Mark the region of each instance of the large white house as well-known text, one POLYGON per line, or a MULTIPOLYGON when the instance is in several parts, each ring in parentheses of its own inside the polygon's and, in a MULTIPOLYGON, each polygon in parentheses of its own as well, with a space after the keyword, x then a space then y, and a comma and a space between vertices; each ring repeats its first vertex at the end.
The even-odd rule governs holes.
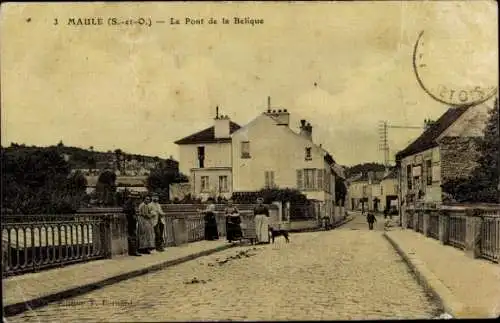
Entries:
POLYGON ((269 103, 267 111, 259 115, 245 126, 241 127, 233 122, 226 116, 217 115, 213 126, 175 142, 180 146, 179 166, 181 173, 190 174, 191 191, 194 195, 204 199, 217 196, 230 197, 233 192, 254 192, 266 188, 296 188, 303 192, 309 199, 318 201, 323 214, 332 215, 335 197, 335 176, 343 176, 342 170, 327 151, 312 141, 312 126, 303 119, 299 125, 299 133, 292 130, 289 123, 290 115, 287 110, 271 110, 269 103))

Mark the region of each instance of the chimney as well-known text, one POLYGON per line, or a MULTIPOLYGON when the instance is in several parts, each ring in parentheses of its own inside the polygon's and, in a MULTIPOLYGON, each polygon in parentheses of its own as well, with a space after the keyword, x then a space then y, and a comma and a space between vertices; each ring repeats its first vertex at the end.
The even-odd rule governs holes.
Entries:
POLYGON ((368 183, 371 184, 372 184, 374 172, 372 171, 368 171, 367 176, 368 174, 368 183))
POLYGON ((265 114, 275 120, 277 125, 280 125, 289 126, 289 122, 290 116, 286 109, 282 109, 274 110, 276 109, 271 109, 271 99, 272 98, 268 97, 268 104, 267 111, 265 114))
POLYGON ((301 135, 308 139, 312 141, 312 127, 310 123, 306 123, 306 120, 303 119, 299 122, 301 123, 300 128, 300 135, 301 135))
POLYGON ((230 120, 228 116, 218 115, 218 106, 217 109, 217 114, 215 118, 214 129, 214 137, 217 138, 230 138, 230 120))

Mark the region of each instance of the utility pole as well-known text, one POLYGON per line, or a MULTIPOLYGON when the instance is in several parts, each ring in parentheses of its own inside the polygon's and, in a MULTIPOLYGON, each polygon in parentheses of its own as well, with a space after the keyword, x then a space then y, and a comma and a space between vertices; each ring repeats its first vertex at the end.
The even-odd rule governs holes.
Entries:
MULTIPOLYGON (((388 128, 395 129, 424 129, 426 125, 422 126, 409 126, 391 125, 386 121, 379 121, 379 136, 380 140, 379 149, 384 152, 384 164, 387 172, 389 166, 389 162, 390 150, 388 143, 388 128)), ((402 226, 402 220, 401 199, 401 183, 402 181, 401 176, 401 172, 402 171, 398 170, 398 202, 399 216, 400 226, 402 226)))
POLYGON ((424 126, 408 126, 392 125, 387 122, 389 121, 379 121, 379 150, 384 151, 384 165, 388 171, 390 160, 390 148, 388 142, 388 128, 395 129, 424 129, 424 126))

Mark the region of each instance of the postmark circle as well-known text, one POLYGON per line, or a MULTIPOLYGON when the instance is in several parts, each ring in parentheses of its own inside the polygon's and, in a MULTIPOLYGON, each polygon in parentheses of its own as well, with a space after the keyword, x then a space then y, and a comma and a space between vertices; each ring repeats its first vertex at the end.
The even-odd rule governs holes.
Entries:
MULTIPOLYGON (((443 104, 457 107, 462 106, 471 106, 480 104, 487 101, 497 94, 497 85, 489 84, 485 85, 484 82, 477 82, 476 84, 460 85, 453 84, 458 80, 449 79, 437 81, 430 77, 426 78, 425 75, 431 68, 425 58, 423 50, 423 39, 424 31, 421 31, 415 43, 413 53, 413 68, 418 83, 423 90, 433 99, 443 104)), ((459 74, 454 71, 454 75, 459 74)))

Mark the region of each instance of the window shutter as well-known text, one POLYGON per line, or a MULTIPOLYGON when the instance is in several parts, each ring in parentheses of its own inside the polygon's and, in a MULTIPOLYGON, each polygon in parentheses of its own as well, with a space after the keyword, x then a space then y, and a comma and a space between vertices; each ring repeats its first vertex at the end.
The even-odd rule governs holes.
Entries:
POLYGON ((299 190, 303 190, 303 171, 304 170, 300 169, 298 170, 297 171, 297 189, 299 190))
POLYGON ((317 183, 316 190, 321 191, 323 191, 324 187, 323 185, 324 185, 323 177, 324 175, 323 170, 318 170, 317 173, 317 183))

